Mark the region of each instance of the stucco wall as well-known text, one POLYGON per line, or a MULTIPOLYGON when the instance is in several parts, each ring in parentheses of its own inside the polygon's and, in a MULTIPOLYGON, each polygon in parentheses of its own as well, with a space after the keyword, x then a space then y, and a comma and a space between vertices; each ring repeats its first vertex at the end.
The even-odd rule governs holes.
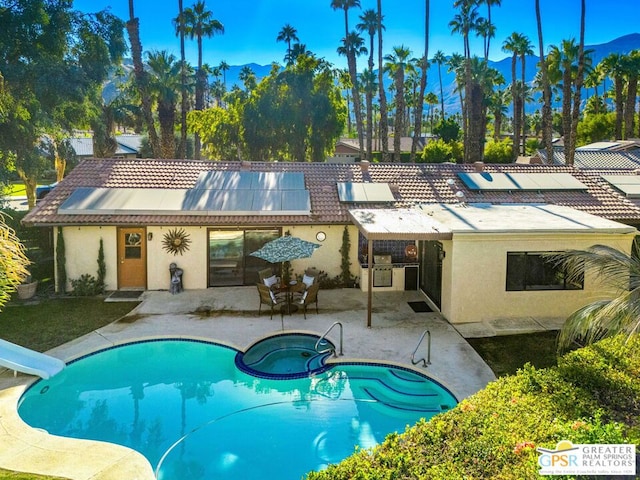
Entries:
MULTIPOLYGON (((183 284, 185 289, 207 289, 207 279, 208 257, 207 244, 208 240, 207 227, 180 227, 188 234, 191 241, 189 248, 183 255, 174 255, 165 251, 162 247, 163 236, 173 227, 147 226, 146 231, 152 238, 147 241, 147 290, 169 290, 169 264, 174 263, 184 271, 183 284)), ((86 273, 96 276, 99 239, 103 238, 106 268, 106 290, 117 290, 117 227, 82 227, 64 227, 66 253, 67 289, 71 288, 70 280, 75 279, 86 273)), ((312 267, 326 272, 330 279, 340 274, 342 237, 345 226, 335 225, 324 225, 320 226, 282 226, 283 232, 289 231, 293 235, 306 240, 321 244, 311 258, 292 261, 292 266, 295 274, 302 274, 306 268, 312 267), (326 239, 322 242, 316 241, 316 234, 320 231, 326 232, 326 239)), ((353 226, 348 226, 351 244, 350 254, 352 274, 357 275, 357 229, 353 226)))
POLYGON ((565 318, 571 313, 582 306, 598 299, 611 297, 612 292, 607 292, 592 272, 586 272, 583 290, 506 291, 506 266, 507 252, 527 252, 560 251, 571 249, 585 249, 595 244, 606 244, 629 253, 634 235, 604 235, 594 234, 576 235, 513 235, 455 235, 453 241, 443 242, 446 254, 443 264, 442 313, 452 323, 476 322, 497 319, 538 318, 565 318))
MULTIPOLYGON (((117 286, 117 258, 116 227, 87 227, 64 227, 63 231, 65 247, 67 282, 67 291, 71 291, 71 279, 77 279, 84 274, 90 274, 97 278, 97 263, 100 239, 102 237, 106 268, 105 286, 107 290, 115 290, 117 286)), ((57 229, 54 227, 54 243, 57 252, 57 229)))

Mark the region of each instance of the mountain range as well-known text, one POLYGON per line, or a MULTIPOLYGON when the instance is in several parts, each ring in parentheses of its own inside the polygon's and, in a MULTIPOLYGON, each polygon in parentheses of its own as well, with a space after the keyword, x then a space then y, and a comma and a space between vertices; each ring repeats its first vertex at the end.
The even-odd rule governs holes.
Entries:
MULTIPOLYGON (((612 53, 627 54, 633 50, 640 49, 640 32, 619 37, 603 44, 591 45, 585 45, 585 50, 592 50, 593 65, 597 65, 602 59, 612 53)), ((446 65, 442 65, 441 69, 445 110, 449 113, 460 112, 460 103, 459 96, 455 89, 455 74, 448 71, 446 65)), ((227 91, 236 84, 242 87, 242 83, 239 79, 240 73, 245 67, 251 68, 258 80, 268 76, 271 70, 271 65, 261 65, 253 63, 231 66, 226 73, 226 81, 227 91)), ((507 85, 511 83, 511 57, 507 57, 498 61, 489 61, 489 66, 498 70, 503 76, 507 85)), ((530 55, 525 58, 525 78, 527 83, 532 82, 536 74, 539 57, 535 55, 530 55)), ((439 97, 440 90, 437 65, 431 65, 428 74, 428 81, 426 91, 435 93, 439 97)), ((114 85, 108 85, 105 89, 105 98, 109 98, 116 93, 114 85)), ((125 69, 132 68, 131 61, 127 59, 124 63, 125 69)), ((521 69, 520 63, 518 59, 517 68, 517 74, 519 80, 521 69)), ((584 96, 590 95, 594 92, 585 89, 584 96)), ((536 104, 528 106, 532 111, 538 108, 536 104)), ((367 61, 360 58, 359 62, 361 66, 367 61)), ((608 83, 607 88, 612 84, 608 83)))

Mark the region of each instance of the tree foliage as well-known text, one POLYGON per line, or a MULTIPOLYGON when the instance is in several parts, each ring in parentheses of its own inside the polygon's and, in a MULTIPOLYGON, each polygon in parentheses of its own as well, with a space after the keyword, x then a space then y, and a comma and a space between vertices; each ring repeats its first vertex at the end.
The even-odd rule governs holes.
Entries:
POLYGON ((206 152, 214 158, 227 160, 246 156, 254 160, 322 161, 333 148, 344 127, 346 116, 346 109, 328 64, 310 55, 299 55, 294 63, 282 69, 275 64, 268 76, 248 92, 230 94, 226 110, 216 107, 199 112, 189 112, 189 128, 200 135, 206 152))
POLYGON ((45 133, 53 134, 59 130, 69 131, 73 125, 88 115, 87 98, 96 98, 113 62, 119 61, 126 48, 123 37, 123 22, 106 10, 90 15, 73 10, 71 2, 60 0, 0 0, 0 63, 4 80, 3 97, 14 105, 15 109, 0 117, 0 150, 5 158, 12 156, 17 171, 25 183, 30 207, 35 204, 35 186, 43 164, 40 142, 45 133))
POLYGON ((5 222, 4 216, 0 213, 0 311, 9 299, 11 292, 15 291, 15 287, 23 281, 29 273, 27 269, 29 262, 24 251, 24 247, 16 236, 15 233, 5 222))

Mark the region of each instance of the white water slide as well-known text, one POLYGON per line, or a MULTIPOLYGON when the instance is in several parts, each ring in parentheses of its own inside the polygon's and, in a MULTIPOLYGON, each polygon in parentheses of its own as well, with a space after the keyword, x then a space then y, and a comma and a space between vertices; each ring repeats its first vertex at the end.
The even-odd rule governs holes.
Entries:
POLYGON ((65 366, 65 362, 59 359, 21 346, 4 340, 0 339, 0 366, 24 373, 39 376, 44 379, 47 379, 61 371, 65 366))

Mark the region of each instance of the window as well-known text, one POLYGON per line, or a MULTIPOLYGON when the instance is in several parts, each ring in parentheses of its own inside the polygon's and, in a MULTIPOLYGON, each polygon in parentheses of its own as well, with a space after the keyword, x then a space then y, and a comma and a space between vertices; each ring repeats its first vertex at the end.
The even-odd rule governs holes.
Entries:
POLYGON ((507 252, 507 261, 506 291, 540 290, 580 290, 584 288, 584 278, 582 274, 579 279, 570 282, 562 266, 556 266, 549 262, 545 257, 545 253, 552 253, 550 252, 507 252))

